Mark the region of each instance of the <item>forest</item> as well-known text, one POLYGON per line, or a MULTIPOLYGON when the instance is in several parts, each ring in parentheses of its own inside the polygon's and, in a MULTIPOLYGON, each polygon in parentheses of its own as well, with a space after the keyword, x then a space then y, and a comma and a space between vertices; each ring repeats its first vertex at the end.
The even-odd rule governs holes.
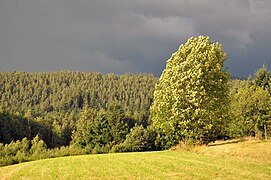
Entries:
MULTIPOLYGON (((260 139, 269 139, 271 132, 271 75, 266 65, 256 71, 254 75, 245 80, 228 78, 228 74, 220 71, 223 64, 213 64, 201 63, 200 72, 206 65, 220 70, 216 72, 207 68, 206 73, 217 73, 209 76, 215 78, 220 77, 219 81, 210 81, 203 72, 195 77, 193 71, 181 71, 186 73, 183 81, 177 73, 178 80, 174 79, 174 73, 171 68, 175 68, 175 60, 178 54, 175 53, 169 61, 166 69, 161 76, 160 80, 151 74, 131 74, 117 75, 112 73, 106 74, 95 72, 73 72, 69 71, 36 73, 24 72, 0 72, 0 166, 44 158, 84 154, 162 150, 167 149, 181 142, 188 144, 207 144, 218 139, 236 138, 250 136, 260 139), (177 91, 169 89, 170 81, 181 84, 187 92, 183 90, 177 91), (178 95, 174 97, 168 94, 169 90, 178 95), (191 72, 191 83, 189 85, 188 72, 191 72), (190 94, 186 94, 191 87, 195 89, 190 94), (194 94, 203 92, 203 88, 207 89, 205 94, 194 94), (194 83, 193 77, 200 79, 194 83), (173 104, 165 103, 166 101, 173 102, 173 104), (177 111, 183 109, 182 114, 177 111), (176 112, 177 116, 171 117, 176 112)), ((191 68, 199 67, 192 61, 191 68)), ((222 48, 218 45, 214 47, 219 51, 222 48)), ((190 52, 180 49, 179 53, 190 52)), ((207 40, 207 48, 212 48, 207 40)), ((218 54, 224 59, 224 53, 218 54)), ((190 68, 186 63, 184 68, 190 68)), ((207 38, 202 38, 203 43, 207 38)), ((188 43, 194 43, 193 39, 188 43)))
MULTIPOLYGON (((125 141, 127 136, 133 128, 134 133, 141 133, 150 134, 145 128, 150 124, 149 119, 149 108, 152 101, 155 84, 158 79, 149 74, 128 74, 122 75, 93 73, 71 72, 64 72, 41 73, 11 72, 1 72, 0 75, 0 135, 0 151, 2 160, 6 158, 17 154, 16 150, 12 153, 9 146, 15 143, 20 144, 26 142, 29 152, 34 140, 38 142, 41 141, 41 148, 45 147, 51 149, 65 147, 74 144, 80 148, 78 153, 102 153, 111 151, 112 147, 125 141), (80 151, 84 148, 84 152, 80 151)), ((139 150, 147 148, 140 145, 139 150)))
MULTIPOLYGON (((40 73, 12 72, 0 72, 0 79, 0 143, 1 165, 26 161, 29 157, 21 159, 22 154, 29 156, 37 156, 40 152, 35 155, 34 150, 41 151, 49 151, 42 155, 51 157, 74 154, 107 153, 111 151, 140 151, 164 149, 156 139, 157 134, 150 126, 149 111, 153 98, 154 87, 159 79, 149 74, 131 74, 119 75, 111 74, 66 72, 40 73), (132 147, 124 149, 124 143, 132 147)), ((231 115, 230 120, 219 138, 226 135, 231 138, 257 135, 264 139, 271 132, 270 111, 270 73, 265 66, 256 72, 255 77, 244 80, 229 80, 231 99, 231 115)))

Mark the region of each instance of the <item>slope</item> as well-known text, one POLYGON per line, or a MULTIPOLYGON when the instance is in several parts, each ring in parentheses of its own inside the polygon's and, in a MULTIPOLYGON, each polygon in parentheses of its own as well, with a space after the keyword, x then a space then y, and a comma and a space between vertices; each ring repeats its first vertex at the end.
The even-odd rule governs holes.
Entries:
POLYGON ((189 179, 252 179, 271 179, 271 141, 266 142, 254 141, 246 141, 244 142, 233 142, 218 144, 207 147, 199 147, 195 148, 190 151, 176 150, 153 152, 129 153, 93 155, 66 157, 42 160, 14 165, 0 168, 0 179, 90 179, 178 179, 182 178, 189 179), (254 156, 255 152, 260 152, 260 155, 254 156))

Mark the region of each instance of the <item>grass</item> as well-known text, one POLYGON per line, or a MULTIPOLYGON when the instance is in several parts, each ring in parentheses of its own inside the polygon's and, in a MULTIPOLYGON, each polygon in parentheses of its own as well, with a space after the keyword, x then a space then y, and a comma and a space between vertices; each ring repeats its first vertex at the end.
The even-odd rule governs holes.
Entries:
POLYGON ((250 162, 267 163, 271 164, 271 141, 263 141, 252 139, 238 139, 240 140, 220 141, 205 147, 197 147, 193 149, 193 151, 203 155, 209 156, 220 157, 228 157, 236 159, 250 161, 250 162))
POLYGON ((0 168, 0 179, 271 179, 271 141, 266 142, 256 141, 251 141, 238 142, 232 141, 221 142, 204 147, 196 147, 190 151, 174 150, 155 152, 129 153, 94 155, 76 156, 42 160, 24 163, 0 168))

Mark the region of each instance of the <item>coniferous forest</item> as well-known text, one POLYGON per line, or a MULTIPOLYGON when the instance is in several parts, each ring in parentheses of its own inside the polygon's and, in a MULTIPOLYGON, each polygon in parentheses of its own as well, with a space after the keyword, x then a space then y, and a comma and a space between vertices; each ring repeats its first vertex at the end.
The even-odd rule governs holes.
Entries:
MULTIPOLYGON (((134 133, 146 133, 145 128, 150 124, 149 119, 149 108, 152 101, 154 88, 157 80, 153 75, 147 74, 131 74, 119 75, 111 74, 103 75, 99 73, 64 72, 42 73, 10 72, 2 72, 0 75, 0 97, 1 101, 0 122, 0 151, 8 147, 3 145, 26 138, 29 142, 36 137, 36 140, 42 140, 43 146, 51 149, 66 146, 73 144, 81 149, 85 149, 86 153, 102 153, 109 152, 115 146, 126 141, 126 136, 134 129, 134 133)), ((144 147, 140 145, 139 150, 144 150, 152 147, 144 147)), ((135 138, 131 133, 130 138, 135 138)))

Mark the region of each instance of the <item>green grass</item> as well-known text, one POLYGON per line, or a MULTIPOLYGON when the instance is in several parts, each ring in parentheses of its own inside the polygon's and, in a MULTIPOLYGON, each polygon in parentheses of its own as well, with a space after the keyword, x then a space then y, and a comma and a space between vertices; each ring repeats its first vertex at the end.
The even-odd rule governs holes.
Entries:
POLYGON ((244 142, 224 144, 215 144, 215 146, 203 147, 198 147, 190 151, 175 150, 156 152, 132 153, 76 156, 42 160, 24 163, 0 168, 0 179, 271 179, 271 142, 248 141, 244 142), (254 155, 260 152, 260 155, 254 155))

